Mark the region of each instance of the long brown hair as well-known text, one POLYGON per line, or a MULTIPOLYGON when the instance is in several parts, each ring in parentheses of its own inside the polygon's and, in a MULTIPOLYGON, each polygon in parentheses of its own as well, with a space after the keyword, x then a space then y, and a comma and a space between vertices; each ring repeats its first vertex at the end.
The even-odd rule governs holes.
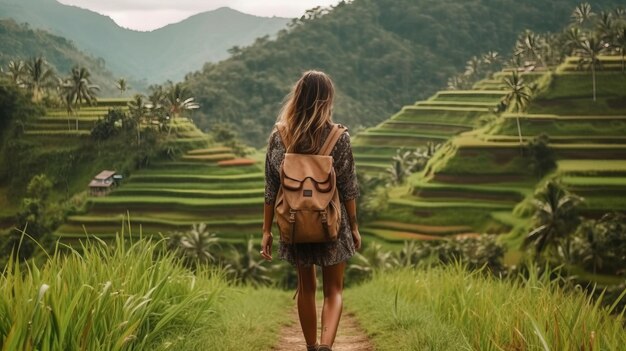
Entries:
POLYGON ((329 76, 322 72, 311 70, 303 73, 302 77, 298 80, 286 97, 277 121, 286 125, 290 140, 283 140, 287 152, 313 154, 318 152, 321 146, 324 127, 332 123, 332 106, 334 98, 334 86, 329 76))

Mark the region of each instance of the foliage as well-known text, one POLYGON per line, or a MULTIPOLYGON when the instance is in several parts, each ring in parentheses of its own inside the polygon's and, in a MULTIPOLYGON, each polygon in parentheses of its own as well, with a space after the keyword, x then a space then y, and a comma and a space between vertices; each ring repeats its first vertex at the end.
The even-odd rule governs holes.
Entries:
POLYGON ((441 146, 441 144, 435 144, 429 141, 425 147, 419 147, 414 150, 407 150, 403 148, 396 150, 396 154, 392 159, 392 164, 387 169, 390 185, 402 185, 410 175, 424 168, 428 161, 441 146))
MULTIPOLYGON (((44 112, 43 108, 30 102, 31 97, 14 85, 0 79, 0 148, 4 144, 5 140, 14 136, 11 132, 17 132, 23 129, 24 125, 35 118, 41 116, 44 112), (21 128, 13 128, 13 126, 20 126, 21 128)), ((9 171, 10 168, 0 167, 0 180, 6 176, 5 172, 9 171)), ((3 159, 0 154, 0 161, 3 159)))
POLYGON ((128 84, 127 80, 124 78, 119 78, 115 83, 116 88, 119 90, 121 96, 122 95, 131 87, 128 84))
MULTIPOLYGON (((100 90, 99 86, 91 83, 91 73, 86 68, 76 66, 72 68, 70 77, 60 81, 60 86, 61 94, 65 103, 69 115, 70 113, 79 111, 81 106, 85 103, 91 106, 97 103, 96 92, 100 90)), ((76 130, 78 130, 78 115, 76 115, 76 130)))
POLYGON ((229 278, 240 284, 252 285, 257 287, 271 285, 277 283, 272 276, 273 271, 278 271, 281 267, 281 263, 268 263, 258 254, 258 250, 253 238, 249 237, 242 247, 234 246, 231 247, 230 256, 227 257, 223 263, 229 278))
MULTIPOLYGON (((93 81, 103 88, 103 93, 109 95, 115 92, 114 84, 115 78, 97 59, 81 51, 69 40, 42 30, 32 28, 26 23, 17 23, 12 19, 2 18, 0 22, 0 41, 2 45, 0 52, 0 66, 9 65, 11 61, 18 62, 37 55, 44 55, 54 72, 69 72, 73 66, 78 65, 88 68, 93 74, 93 81)), ((27 78, 22 74, 23 79, 27 78)))
POLYGON ((95 140, 105 140, 118 135, 123 124, 128 120, 128 115, 120 109, 110 109, 107 114, 104 118, 99 118, 91 131, 91 137, 95 140))
POLYGON ((188 267, 194 268, 200 265, 206 265, 215 262, 217 259, 212 251, 219 246, 219 240, 214 232, 210 232, 208 226, 204 223, 194 224, 189 231, 182 233, 177 232, 170 235, 168 246, 177 252, 180 257, 181 257, 188 267))
POLYGON ((448 90, 464 90, 471 89, 475 83, 489 76, 502 68, 502 58, 498 52, 494 51, 490 51, 478 57, 474 55, 466 64, 466 68, 464 72, 449 78, 447 86, 448 90))
POLYGON ((179 117, 185 112, 197 109, 201 106, 198 103, 194 102, 194 98, 189 96, 190 92, 183 84, 179 83, 174 84, 170 82, 166 87, 165 100, 164 98, 166 112, 167 111, 172 119, 179 117))
POLYGON ((20 260, 25 260, 31 258, 35 251, 36 247, 35 243, 30 240, 23 241, 25 231, 28 231, 30 237, 44 245, 48 245, 48 240, 47 235, 64 220, 64 212, 59 210, 58 206, 50 203, 49 198, 53 184, 49 178, 44 174, 34 175, 28 184, 26 191, 26 197, 22 199, 21 207, 15 218, 16 226, 10 230, 8 235, 0 246, 0 257, 5 257, 12 256, 20 260))
POLYGON ((584 220, 578 228, 572 240, 572 244, 570 262, 578 265, 582 265, 587 271, 624 276, 626 272, 624 269, 626 266, 626 240, 623 239, 626 234, 626 216, 622 213, 610 213, 597 220, 592 219, 584 220))
POLYGON ((550 256, 553 258, 559 257, 566 259, 569 257, 571 237, 570 236, 576 228, 579 222, 577 214, 577 207, 583 200, 577 196, 569 193, 556 180, 551 180, 541 189, 535 194, 535 202, 534 229, 528 234, 524 240, 524 246, 529 246, 531 243, 538 257, 545 249, 553 249, 550 256))
POLYGON ((534 174, 539 178, 545 175, 552 170, 556 168, 556 157, 553 150, 549 146, 549 136, 543 133, 528 142, 527 146, 530 168, 532 168, 534 174))
POLYGON ((95 240, 82 245, 81 252, 71 250, 65 254, 59 245, 43 266, 39 267, 32 263, 25 263, 25 270, 13 256, 0 277, 0 315, 6 316, 0 320, 0 342, 6 349, 17 350, 32 348, 40 350, 118 350, 149 349, 178 335, 171 333, 182 329, 199 328, 198 319, 205 316, 203 323, 211 323, 211 319, 205 317, 215 311, 219 296, 227 286, 220 271, 204 270, 191 274, 172 254, 160 253, 161 244, 142 239, 131 243, 119 235, 116 241, 112 246, 95 240))
POLYGON ((381 245, 375 242, 366 246, 362 253, 356 253, 348 266, 348 276, 351 281, 361 281, 371 277, 377 272, 404 268, 409 267, 415 268, 428 266, 449 265, 460 263, 469 270, 479 270, 483 269, 495 275, 500 276, 507 273, 502 261, 506 250, 501 244, 497 243, 497 236, 484 234, 477 237, 459 238, 442 238, 442 240, 424 241, 413 240, 405 241, 402 248, 396 251, 388 251, 383 249, 381 245))
POLYGON ((359 187, 360 195, 357 199, 357 205, 358 217, 361 222, 367 222, 374 219, 386 210, 389 197, 386 179, 380 176, 374 176, 361 172, 357 172, 357 180, 359 187))
POLYGON ((229 245, 229 249, 225 250, 216 234, 210 230, 206 223, 194 224, 188 232, 173 232, 168 235, 167 251, 173 252, 182 259, 186 266, 193 269, 209 266, 217 266, 222 267, 229 281, 239 284, 257 286, 272 285, 277 283, 272 274, 280 270, 280 264, 268 264, 259 256, 253 238, 248 238, 243 246, 235 245, 229 245))
POLYGON ((571 286, 563 286, 563 281, 553 276, 551 272, 540 273, 536 267, 531 267, 526 278, 503 280, 478 272, 468 272, 461 264, 427 269, 406 269, 377 272, 371 281, 345 291, 344 301, 373 340, 376 350, 598 350, 621 350, 626 342, 626 335, 623 330, 624 314, 614 307, 605 308, 582 292, 570 293, 571 286))
POLYGON ((230 148, 235 155, 242 156, 246 156, 247 152, 245 144, 241 142, 240 138, 238 136, 237 129, 234 125, 227 123, 214 123, 211 128, 211 133, 215 142, 223 144, 225 146, 230 148))
POLYGON ((488 271, 496 275, 504 273, 505 269, 502 260, 506 250, 502 245, 497 243, 497 236, 484 234, 478 237, 456 238, 450 240, 432 241, 425 241, 417 242, 413 256, 409 254, 410 252, 406 244, 404 252, 405 262, 412 266, 429 259, 435 264, 452 264, 456 262, 461 262, 467 268, 471 270, 478 270, 484 268, 488 271))
POLYGON ((53 81, 55 77, 54 71, 49 66, 47 62, 42 56, 38 57, 35 57, 26 63, 26 76, 25 85, 32 93, 34 102, 39 102, 43 97, 46 90, 52 87, 53 81))
MULTIPOLYGON (((525 110, 531 98, 531 92, 529 87, 525 83, 523 79, 518 75, 517 71, 514 71, 511 77, 506 77, 504 80, 508 90, 506 95, 503 97, 502 102, 504 105, 509 107, 511 111, 519 113, 525 110)), ((522 143, 522 133, 519 118, 519 116, 516 116, 520 146, 522 143)))
MULTIPOLYGON (((364 0, 350 2, 342 1, 330 9, 319 8, 310 11, 300 19, 295 19, 289 29, 279 32, 277 40, 260 39, 250 46, 232 51, 233 57, 216 64, 206 64, 202 70, 187 75, 185 82, 202 107, 195 117, 199 126, 204 129, 219 121, 235 123, 243 139, 258 147, 264 144, 278 112, 278 104, 289 91, 290 86, 304 70, 315 68, 325 71, 332 76, 338 90, 334 119, 352 127, 376 124, 402 106, 430 95, 445 84, 451 75, 464 68, 467 58, 487 51, 506 52, 519 32, 526 28, 532 28, 539 32, 560 29, 577 0, 549 1, 526 0, 522 2, 506 0, 495 6, 488 0, 472 1, 447 0, 434 2, 426 0, 364 0), (260 125, 261 129, 247 129, 252 125, 260 125)), ((602 6, 616 1, 601 1, 602 6)))
POLYGON ((144 122, 149 113, 148 105, 144 96, 140 94, 136 94, 132 100, 128 104, 130 115, 129 121, 131 124, 132 129, 136 130, 137 136, 137 146, 139 146, 141 142, 141 136, 142 122, 144 122))

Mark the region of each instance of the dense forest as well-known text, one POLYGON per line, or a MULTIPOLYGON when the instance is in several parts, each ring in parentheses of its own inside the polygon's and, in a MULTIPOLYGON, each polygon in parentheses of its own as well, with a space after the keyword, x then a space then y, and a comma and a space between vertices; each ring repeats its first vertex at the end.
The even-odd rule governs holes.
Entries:
POLYGON ((90 70, 93 82, 99 85, 104 95, 111 95, 116 94, 115 79, 112 73, 106 68, 103 60, 92 57, 78 50, 73 43, 62 37, 56 36, 42 30, 32 29, 28 24, 18 24, 12 20, 0 20, 0 67, 6 67, 10 61, 28 60, 42 55, 57 73, 64 74, 70 71, 72 67, 79 65, 90 70))
MULTIPOLYGON (((430 95, 444 86, 448 77, 463 68, 468 57, 489 51, 510 52, 518 33, 528 28, 541 32, 558 30, 566 23, 577 0, 542 1, 538 0, 480 0, 470 1, 448 0, 357 0, 352 2, 343 1, 331 8, 318 8, 307 11, 306 15, 294 20, 287 29, 280 32, 277 39, 261 38, 248 48, 231 48, 232 57, 217 64, 206 64, 202 71, 187 75, 186 83, 201 104, 201 109, 194 117, 201 127, 208 128, 217 121, 230 122, 245 140, 257 146, 263 145, 267 134, 274 122, 282 99, 291 85, 305 69, 322 69, 334 78, 339 93, 335 108, 335 119, 354 128, 361 125, 367 126, 382 121, 401 106, 430 95)), ((618 1, 605 0, 596 2, 600 7, 618 3, 618 1)))

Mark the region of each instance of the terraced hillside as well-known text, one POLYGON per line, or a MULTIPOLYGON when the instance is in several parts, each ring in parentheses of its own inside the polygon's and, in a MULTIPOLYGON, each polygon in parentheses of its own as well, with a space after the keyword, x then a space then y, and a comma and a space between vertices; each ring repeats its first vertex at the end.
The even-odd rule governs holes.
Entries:
POLYGON ((48 138, 49 137, 80 137, 89 136, 91 130, 98 119, 107 114, 109 108, 119 108, 127 112, 127 108, 128 99, 113 99, 100 99, 97 106, 83 106, 74 113, 68 114, 64 108, 50 109, 47 111, 46 115, 33 122, 26 125, 24 134, 28 136, 48 138))
POLYGON ((626 211, 624 195, 626 188, 626 76, 621 74, 621 65, 616 65, 614 57, 602 57, 604 70, 598 73, 598 102, 592 102, 592 81, 590 72, 579 71, 574 57, 569 59, 552 73, 532 73, 523 75, 525 80, 536 81, 539 90, 527 113, 494 115, 491 109, 505 93, 502 78, 511 72, 500 72, 491 79, 479 82, 471 92, 443 91, 431 99, 405 108, 386 122, 358 136, 355 145, 358 166, 370 172, 380 171, 389 164, 388 159, 398 147, 415 148, 430 140, 440 140, 446 143, 429 163, 425 171, 410 178, 408 187, 392 190, 388 210, 375 222, 371 223, 365 231, 387 241, 399 241, 409 237, 430 239, 450 235, 486 232, 503 233, 519 230, 528 224, 528 214, 522 202, 531 196, 542 182, 551 177, 560 177, 566 186, 586 199, 584 213, 593 217, 609 211, 626 211), (543 133, 549 135, 550 145, 558 159, 558 169, 541 180, 533 173, 529 153, 520 146, 516 123, 519 118, 524 143, 543 133), (376 147, 364 146, 376 142, 376 147))
POLYGON ((443 143, 455 135, 471 130, 477 125, 479 117, 490 114, 491 109, 497 106, 505 92, 497 90, 472 90, 468 91, 441 91, 429 100, 418 102, 414 105, 404 107, 401 111, 384 122, 359 134, 354 143, 354 149, 355 157, 361 169, 374 172, 384 171, 399 148, 408 148, 413 149, 421 146, 425 146, 428 142, 443 143))
MULTIPOLYGON (((259 211, 263 202, 264 175, 255 160, 237 158, 229 148, 218 146, 209 147, 206 137, 204 148, 193 149, 175 161, 163 161, 152 164, 148 169, 134 173, 119 187, 106 197, 93 197, 88 200, 88 212, 80 215, 70 216, 65 224, 59 228, 56 235, 69 242, 85 237, 86 233, 105 239, 114 237, 116 232, 124 232, 156 234, 179 230, 186 231, 192 224, 206 223, 224 239, 237 241, 252 233, 257 232, 261 225, 261 218, 259 211)), ((202 134, 194 127, 196 133, 202 134)))

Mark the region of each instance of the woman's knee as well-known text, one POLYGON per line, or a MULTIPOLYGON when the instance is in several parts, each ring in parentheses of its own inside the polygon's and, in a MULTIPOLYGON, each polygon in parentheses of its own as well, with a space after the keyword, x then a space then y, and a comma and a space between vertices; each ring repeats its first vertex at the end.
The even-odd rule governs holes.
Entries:
POLYGON ((323 278, 323 291, 325 297, 337 296, 341 296, 343 289, 343 282, 344 264, 339 264, 335 266, 325 267, 323 270, 324 277, 323 278))
POLYGON ((317 283, 316 279, 315 270, 315 266, 310 267, 299 267, 298 271, 301 287, 300 285, 301 290, 304 294, 315 292, 317 283))

